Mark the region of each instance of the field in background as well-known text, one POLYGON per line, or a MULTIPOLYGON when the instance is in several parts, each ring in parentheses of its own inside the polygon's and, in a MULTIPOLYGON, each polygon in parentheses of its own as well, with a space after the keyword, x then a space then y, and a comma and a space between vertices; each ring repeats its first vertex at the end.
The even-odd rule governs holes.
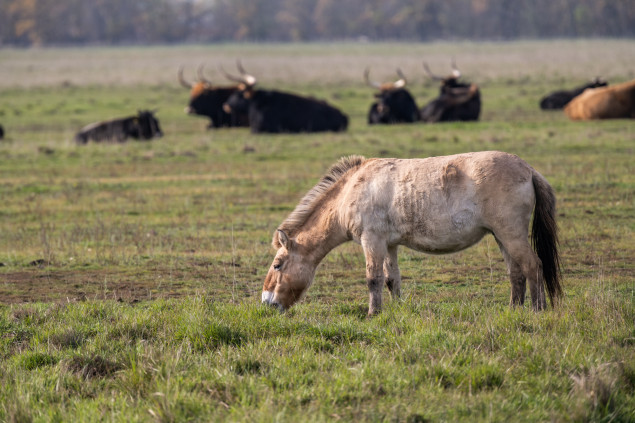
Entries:
POLYGON ((7 135, 0 143, 0 352, 2 363, 0 420, 213 420, 217 418, 292 421, 297 418, 320 421, 338 419, 433 421, 444 420, 635 421, 634 321, 635 317, 634 121, 570 122, 561 112, 545 113, 537 108, 540 97, 551 90, 577 85, 599 75, 615 83, 635 78, 635 53, 629 40, 498 43, 243 45, 62 49, 0 50, 0 121, 7 135), (489 236, 476 247, 454 255, 433 257, 402 249, 400 259, 406 300, 389 306, 380 318, 365 320, 366 294, 362 249, 350 243, 327 256, 305 301, 283 317, 258 306, 262 281, 273 256, 269 241, 275 228, 328 167, 342 155, 421 157, 493 149, 516 153, 542 173, 557 191, 566 301, 561 309, 535 315, 527 310, 507 310, 509 286, 497 244, 489 236), (191 80, 199 63, 207 64, 207 77, 224 85, 217 66, 233 71, 238 57, 263 87, 291 90, 327 99, 352 117, 348 133, 254 136, 245 129, 207 131, 205 119, 183 115, 189 94, 175 79, 180 63, 191 80), (364 120, 374 92, 362 82, 363 68, 371 66, 371 79, 391 80, 399 66, 409 79, 409 87, 420 106, 435 96, 438 88, 427 79, 420 63, 425 59, 436 74, 447 74, 453 56, 467 80, 480 84, 484 106, 480 123, 369 127, 364 120), (76 146, 71 140, 78 128, 92 121, 131 114, 142 108, 157 108, 165 137, 149 142, 76 146))

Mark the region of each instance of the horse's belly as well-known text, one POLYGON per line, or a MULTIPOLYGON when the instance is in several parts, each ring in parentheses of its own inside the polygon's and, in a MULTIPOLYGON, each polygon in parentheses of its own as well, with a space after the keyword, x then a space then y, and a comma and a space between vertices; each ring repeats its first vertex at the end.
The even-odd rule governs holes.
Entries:
POLYGON ((484 228, 479 228, 475 227, 468 230, 464 229, 454 230, 449 232, 433 234, 427 233, 412 233, 402 238, 401 244, 415 250, 431 254, 445 254, 460 251, 469 247, 477 243, 488 231, 484 228))
POLYGON ((433 254, 441 254, 458 251, 467 248, 476 243, 488 232, 481 224, 477 211, 472 208, 460 208, 456 210, 447 210, 443 213, 437 213, 430 215, 419 216, 412 222, 403 222, 398 231, 401 244, 416 250, 433 254))

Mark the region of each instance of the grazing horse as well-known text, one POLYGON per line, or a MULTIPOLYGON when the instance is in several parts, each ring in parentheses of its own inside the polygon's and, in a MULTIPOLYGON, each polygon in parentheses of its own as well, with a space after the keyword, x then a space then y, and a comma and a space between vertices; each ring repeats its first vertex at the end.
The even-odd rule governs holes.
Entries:
POLYGON ((277 252, 264 281, 262 302, 285 310, 302 298, 311 284, 317 267, 323 258, 338 245, 351 240, 361 244, 366 259, 366 280, 370 295, 368 315, 381 311, 383 285, 386 284, 393 298, 398 298, 402 290, 396 250, 400 244, 429 254, 444 254, 460 251, 475 244, 487 233, 493 234, 506 262, 511 282, 511 305, 524 305, 526 286, 528 280, 534 311, 546 308, 545 287, 554 306, 562 293, 559 277, 559 263, 554 191, 545 178, 519 157, 504 152, 486 151, 421 159, 364 158, 359 156, 344 157, 330 169, 316 186, 307 193, 294 210, 274 233, 272 243, 277 252), (528 240, 528 227, 533 210, 532 237, 535 253, 528 240))

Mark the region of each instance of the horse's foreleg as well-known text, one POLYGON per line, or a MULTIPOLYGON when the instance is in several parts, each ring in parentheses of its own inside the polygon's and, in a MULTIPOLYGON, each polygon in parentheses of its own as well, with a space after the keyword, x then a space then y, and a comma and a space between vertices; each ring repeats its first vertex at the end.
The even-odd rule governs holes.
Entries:
POLYGON ((370 316, 379 313, 382 307, 382 291, 385 279, 383 269, 384 264, 387 254, 387 250, 385 244, 375 239, 362 238, 362 246, 364 251, 366 263, 366 280, 369 291, 369 306, 368 315, 370 316))
POLYGON ((397 254, 398 246, 390 246, 387 250, 387 255, 384 261, 384 268, 385 282, 392 296, 393 300, 401 297, 401 280, 400 271, 398 265, 398 259, 397 254))
POLYGON ((510 306, 522 306, 525 300, 526 286, 526 279, 522 272, 520 265, 513 260, 500 241, 496 239, 504 259, 507 266, 507 270, 511 284, 511 289, 510 306))

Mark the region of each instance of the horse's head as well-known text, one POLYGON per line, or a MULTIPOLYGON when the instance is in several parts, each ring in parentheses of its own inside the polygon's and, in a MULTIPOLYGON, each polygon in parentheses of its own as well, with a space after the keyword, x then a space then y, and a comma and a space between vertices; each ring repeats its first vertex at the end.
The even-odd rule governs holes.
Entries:
POLYGON ((290 307, 302 298, 312 282, 315 272, 316 266, 311 263, 303 249, 294 239, 290 239, 285 232, 278 230, 274 236, 274 245, 278 250, 264 281, 262 296, 262 303, 274 306, 283 311, 290 307))

